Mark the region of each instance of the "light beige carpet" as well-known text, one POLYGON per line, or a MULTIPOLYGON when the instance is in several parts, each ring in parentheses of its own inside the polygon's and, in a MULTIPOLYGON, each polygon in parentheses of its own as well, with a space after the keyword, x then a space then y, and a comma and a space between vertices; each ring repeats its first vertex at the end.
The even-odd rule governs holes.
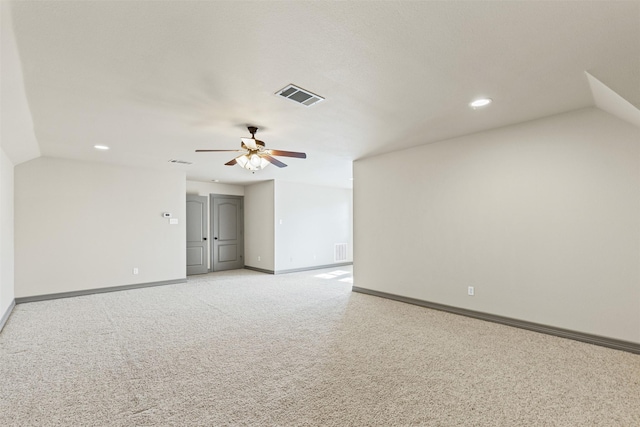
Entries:
POLYGON ((17 305, 0 337, 0 426, 305 426, 640 426, 640 356, 350 292, 349 274, 314 277, 332 270, 274 276, 241 270, 193 277, 189 283, 17 305))

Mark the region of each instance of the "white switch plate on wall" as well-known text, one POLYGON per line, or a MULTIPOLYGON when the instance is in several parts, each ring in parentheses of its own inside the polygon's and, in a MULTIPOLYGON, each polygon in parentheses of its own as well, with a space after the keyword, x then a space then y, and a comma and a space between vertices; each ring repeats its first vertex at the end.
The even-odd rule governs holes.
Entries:
POLYGON ((170 225, 177 225, 178 223, 178 219, 176 218, 170 218, 169 221, 170 225))

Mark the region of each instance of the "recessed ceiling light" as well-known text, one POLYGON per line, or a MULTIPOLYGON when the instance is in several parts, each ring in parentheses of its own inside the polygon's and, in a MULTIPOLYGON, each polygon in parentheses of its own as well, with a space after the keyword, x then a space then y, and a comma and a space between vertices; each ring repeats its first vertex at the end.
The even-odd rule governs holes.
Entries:
POLYGON ((109 147, 104 145, 94 145, 94 148, 100 150, 109 150, 109 147))
POLYGON ((491 98, 481 98, 473 101, 469 104, 472 108, 477 108, 486 106, 493 102, 491 98))

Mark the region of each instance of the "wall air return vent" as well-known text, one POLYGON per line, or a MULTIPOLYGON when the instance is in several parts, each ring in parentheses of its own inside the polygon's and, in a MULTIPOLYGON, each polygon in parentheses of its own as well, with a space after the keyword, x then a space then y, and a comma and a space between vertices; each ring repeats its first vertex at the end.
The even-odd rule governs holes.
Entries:
POLYGON ((324 98, 310 92, 294 85, 291 84, 275 93, 278 95, 308 107, 317 103, 324 100, 324 98))
POLYGON ((181 160, 174 159, 172 159, 167 162, 177 164, 189 165, 191 165, 194 163, 190 162, 181 160))
POLYGON ((347 243, 336 243, 334 249, 334 262, 348 261, 347 260, 347 243))

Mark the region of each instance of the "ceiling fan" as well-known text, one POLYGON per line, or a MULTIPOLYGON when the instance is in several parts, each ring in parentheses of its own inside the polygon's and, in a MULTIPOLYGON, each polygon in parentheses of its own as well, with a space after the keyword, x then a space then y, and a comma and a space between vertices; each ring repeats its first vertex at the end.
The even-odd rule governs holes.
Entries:
POLYGON ((238 165, 249 170, 254 171, 263 169, 270 164, 272 164, 280 168, 286 167, 287 165, 271 156, 280 156, 298 158, 306 158, 306 154, 301 152, 297 152, 269 149, 265 149, 265 142, 255 139, 255 134, 259 128, 250 126, 248 128, 252 138, 241 138, 241 150, 214 150, 200 149, 195 152, 241 152, 243 154, 224 164, 229 166, 238 165))

